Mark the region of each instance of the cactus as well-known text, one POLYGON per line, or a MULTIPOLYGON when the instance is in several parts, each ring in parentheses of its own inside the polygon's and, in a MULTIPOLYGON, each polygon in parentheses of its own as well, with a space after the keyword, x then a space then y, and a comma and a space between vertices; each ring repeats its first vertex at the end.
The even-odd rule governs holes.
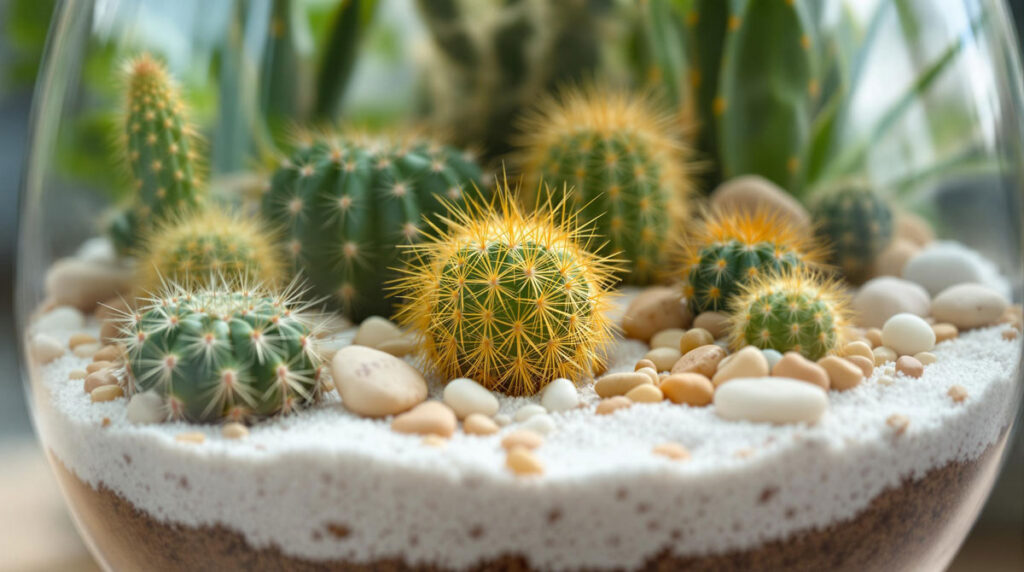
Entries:
POLYGON ((188 290, 178 285, 171 285, 136 309, 126 312, 121 319, 121 341, 127 349, 127 393, 154 391, 163 398, 169 418, 197 422, 210 422, 268 417, 289 412, 317 401, 321 395, 321 359, 313 343, 318 325, 298 302, 294 287, 277 294, 255 287, 232 287, 223 282, 213 287, 188 290))
POLYGON ((464 209, 452 208, 448 231, 412 246, 408 267, 392 287, 402 301, 397 320, 417 334, 421 350, 441 378, 471 377, 490 389, 513 395, 533 395, 555 378, 577 379, 594 371, 602 362, 603 350, 611 340, 612 321, 606 314, 613 269, 609 260, 586 250, 590 231, 577 225, 575 216, 563 202, 531 216, 521 211, 506 185, 489 205, 475 198, 464 209))
POLYGON ((522 152, 521 162, 525 174, 531 178, 526 189, 553 196, 556 203, 568 195, 573 207, 581 210, 582 219, 595 221, 597 234, 609 239, 600 253, 608 255, 618 252, 627 262, 623 276, 629 283, 646 284, 656 278, 671 241, 670 235, 681 227, 687 215, 690 186, 684 163, 687 153, 671 116, 657 112, 650 100, 593 87, 566 91, 559 98, 551 98, 523 121, 522 152))
POLYGON ((712 212, 684 242, 683 266, 681 273, 684 280, 684 294, 692 310, 696 313, 708 311, 722 311, 727 309, 734 297, 740 294, 744 285, 758 278, 805 266, 815 266, 822 257, 821 250, 800 230, 792 228, 786 221, 772 212, 762 210, 751 212, 712 212))
POLYGON ((178 283, 187 289, 208 286, 217 281, 239 282, 251 279, 272 288, 283 282, 283 267, 275 239, 256 221, 229 214, 215 208, 209 207, 203 210, 190 212, 180 217, 164 221, 146 239, 140 266, 143 276, 141 282, 144 289, 153 290, 166 280, 178 283))
POLYGON ((175 216, 198 205, 201 192, 198 159, 198 136, 188 121, 186 106, 165 66, 145 52, 129 62, 126 68, 126 90, 123 134, 125 161, 129 167, 135 193, 129 205, 117 215, 109 229, 119 253, 132 252, 155 224, 175 216))
POLYGON ((819 273, 805 269, 796 269, 773 275, 764 275, 744 286, 742 292, 731 305, 731 343, 734 349, 749 345, 764 349, 773 349, 780 352, 795 351, 812 360, 820 359, 842 345, 844 329, 849 321, 848 302, 837 282, 819 273))
POLYGON ((392 301, 382 295, 385 283, 398 275, 391 268, 399 264, 397 245, 409 243, 417 239, 425 217, 443 211, 442 198, 458 201, 466 188, 477 186, 482 172, 467 154, 447 146, 416 138, 374 138, 364 135, 320 135, 311 136, 274 174, 269 189, 262 199, 262 211, 266 219, 278 227, 285 247, 296 269, 302 271, 317 295, 330 297, 355 321, 371 315, 390 315, 392 301))
POLYGON ((861 284, 873 275, 876 257, 890 244, 893 233, 893 219, 892 210, 885 200, 866 183, 855 181, 847 181, 822 190, 810 200, 811 213, 816 223, 816 233, 819 238, 832 246, 828 262, 838 267, 850 283, 861 284))

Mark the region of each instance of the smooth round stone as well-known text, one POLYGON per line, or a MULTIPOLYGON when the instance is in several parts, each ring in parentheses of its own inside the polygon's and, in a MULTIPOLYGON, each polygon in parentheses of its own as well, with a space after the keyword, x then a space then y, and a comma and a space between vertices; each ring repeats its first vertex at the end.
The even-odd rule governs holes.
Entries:
POLYGON ((58 306, 45 313, 37 318, 32 325, 32 331, 50 334, 51 333, 79 330, 84 326, 85 320, 84 315, 78 309, 68 306, 58 306))
POLYGON ((513 422, 510 416, 506 414, 499 413, 493 417, 494 421, 499 427, 503 427, 507 426, 513 422))
POLYGON ((709 197, 712 207, 732 212, 752 214, 766 211, 773 214, 797 229, 809 228, 811 221, 811 217, 805 208, 794 198, 772 182, 758 175, 744 175, 729 179, 718 186, 709 197))
POLYGON ((991 262, 972 250, 959 243, 948 241, 934 242, 908 261, 903 270, 903 278, 918 283, 926 289, 931 296, 935 296, 951 286, 964 283, 991 283, 993 278, 998 275, 991 262))
POLYGON ((894 238, 890 244, 878 255, 875 261, 875 274, 878 276, 894 276, 898 277, 902 275, 903 271, 910 259, 917 255, 921 247, 914 243, 905 239, 899 238, 894 238))
POLYGON ((370 316, 362 321, 352 342, 353 344, 375 348, 378 348, 381 344, 404 336, 404 332, 399 327, 389 320, 378 316, 370 316))
POLYGON ((626 393, 625 397, 636 403, 655 403, 663 401, 665 397, 662 391, 656 386, 652 384, 644 384, 638 386, 626 393))
POLYGON ((813 384, 826 390, 830 387, 828 372, 821 366, 809 360, 797 352, 789 351, 771 369, 772 376, 799 380, 813 384))
POLYGON ((406 335, 381 342, 376 348, 397 357, 404 357, 414 352, 416 348, 416 343, 415 338, 407 334, 406 335))
POLYGON ((619 410, 631 407, 633 403, 630 399, 620 395, 601 400, 597 405, 595 409, 595 414, 600 415, 609 415, 619 410))
POLYGON ((547 410, 543 406, 536 404, 528 404, 519 408, 514 415, 514 420, 521 423, 527 420, 534 415, 543 414, 547 413, 547 410))
POLYGON ((887 320, 882 328, 882 339, 884 346, 888 347, 900 355, 913 355, 923 351, 931 351, 935 345, 935 334, 930 324, 920 317, 916 315, 905 313, 901 313, 893 316, 887 320))
POLYGON ((875 365, 878 366, 891 362, 895 362, 897 360, 898 356, 895 351, 890 348, 884 346, 880 346, 873 349, 873 360, 875 365))
POLYGON ((236 440, 246 438, 249 434, 249 429, 243 424, 236 422, 230 422, 222 426, 221 433, 224 438, 236 440))
POLYGON ((803 422, 810 423, 817 421, 828 408, 828 398, 825 390, 815 385, 799 380, 777 377, 758 377, 756 378, 737 378, 719 387, 714 394, 713 402, 716 414, 723 419, 782 424, 803 422))
POLYGON ((919 378, 923 375, 924 369, 923 364, 917 359, 911 356, 901 356, 896 362, 896 371, 913 378, 919 378))
POLYGON ((157 393, 153 391, 139 392, 132 396, 126 408, 126 417, 131 423, 140 424, 153 424, 162 422, 166 420, 167 416, 164 406, 163 398, 157 393))
POLYGON ((334 356, 331 363, 332 377, 346 409, 361 416, 380 417, 401 413, 424 401, 427 396, 427 385, 421 373, 404 361, 382 351, 362 346, 353 345, 341 349, 334 356))
POLYGON ((443 437, 450 437, 454 432, 457 425, 457 420, 454 412, 446 405, 438 401, 428 401, 418 404, 410 410, 395 417, 391 425, 392 430, 402 433, 424 435, 437 435, 443 437))
POLYGON ((539 475, 544 473, 544 465, 531 451, 525 448, 517 447, 507 451, 506 462, 506 466, 515 474, 521 476, 539 475))
POLYGON ((49 335, 42 333, 38 333, 32 337, 30 344, 30 352, 33 358, 37 363, 46 364, 51 362, 64 355, 65 351, 64 346, 56 339, 49 335))
POLYGON ((603 398, 623 395, 638 385, 652 383, 652 379, 644 372, 637 371, 635 372, 624 372, 608 374, 598 379, 594 385, 594 389, 598 396, 603 398))
POLYGON ((696 373, 704 376, 710 379, 715 373, 719 365, 727 355, 727 351, 718 345, 710 344, 693 349, 688 352, 675 363, 671 370, 671 374, 688 373, 696 373))
POLYGON ((644 358, 654 363, 656 371, 667 371, 671 370, 673 366, 682 356, 679 349, 671 347, 659 347, 648 351, 644 358))
POLYGON ((868 358, 861 355, 851 355, 845 357, 846 360, 858 367, 865 378, 872 376, 875 365, 874 362, 874 356, 868 358))
POLYGON ((541 397, 541 405, 550 412, 561 412, 573 409, 579 406, 579 396, 577 388, 573 382, 564 378, 559 378, 554 380, 543 389, 541 397))
POLYGON ((112 264, 117 262, 117 255, 113 244, 110 239, 104 236, 89 238, 81 244, 76 253, 75 258, 83 261, 99 263, 105 263, 112 264))
POLYGON ((727 362, 721 365, 712 378, 712 382, 716 388, 731 380, 739 378, 751 378, 767 376, 770 370, 766 359, 760 349, 752 346, 747 346, 731 356, 727 362))
POLYGON ((660 375, 655 367, 642 367, 644 368, 637 369, 636 372, 646 374, 650 379, 652 384, 658 384, 660 381, 660 375))
POLYGON ((699 347, 715 343, 715 337, 708 331, 702 328, 695 327, 685 333, 680 342, 679 350, 682 355, 686 355, 693 350, 699 347))
POLYGON ((664 379, 659 387, 664 395, 673 403, 694 406, 704 406, 711 403, 715 388, 707 377, 697 373, 679 373, 670 375, 664 379))
POLYGON ((453 409, 459 419, 463 419, 473 413, 479 413, 489 417, 495 415, 499 408, 499 402, 492 392, 475 381, 468 378, 458 378, 448 382, 443 391, 443 402, 453 409))
POLYGON ((782 359, 783 355, 778 351, 770 348, 766 348, 761 350, 768 364, 770 370, 782 359))
POLYGON ((884 276, 870 280, 861 287, 853 298, 851 306, 855 313, 857 324, 864 327, 882 327, 889 318, 898 313, 908 313, 923 317, 928 315, 930 308, 930 295, 921 285, 911 281, 889 276, 884 276))
POLYGON ((932 316, 938 321, 952 324, 959 329, 968 329, 991 325, 998 322, 1010 304, 999 292, 980 284, 959 284, 946 289, 936 296, 932 303, 931 310, 932 316))
POLYGON ((661 348, 669 348, 678 350, 682 338, 685 334, 686 330, 679 328, 668 328, 657 333, 652 337, 649 344, 652 349, 661 348))
POLYGON ((473 413, 467 416, 463 424, 463 429, 465 433, 472 435, 478 435, 482 436, 496 433, 499 429, 498 424, 491 418, 481 414, 473 413))
POLYGON ((115 264, 107 264, 75 258, 66 258, 56 261, 48 270, 45 282, 45 289, 47 296, 58 304, 72 306, 84 312, 91 312, 101 302, 132 289, 134 280, 134 270, 115 264))
POLYGON ((551 433, 555 428, 555 423, 552 417, 546 413, 541 413, 539 414, 533 415, 519 426, 523 429, 533 431, 543 436, 551 433))
POLYGON ((926 246, 935 240, 935 233, 931 226, 925 219, 914 213, 906 211, 895 213, 894 222, 894 236, 899 239, 910 241, 920 247, 926 246))
POLYGON ((818 360, 817 364, 826 370, 829 377, 829 388, 838 391, 844 391, 852 389, 860 385, 864 378, 863 372, 859 366, 845 359, 835 356, 827 356, 818 360))
POLYGON ((685 328, 689 326, 692 320, 692 315, 681 297, 681 293, 677 288, 665 287, 649 287, 639 294, 632 300, 623 315, 622 324, 623 331, 626 337, 645 341, 649 341, 655 333, 671 328, 685 328))
POLYGON ((518 429, 509 433, 503 437, 500 443, 501 447, 507 450, 519 447, 530 449, 535 449, 541 446, 544 442, 543 436, 534 431, 526 429, 518 429))
POLYGON ((96 388, 107 385, 114 385, 118 384, 118 379, 110 369, 102 369, 87 375, 83 383, 83 388, 86 393, 90 393, 96 388))
POLYGON ((730 322, 728 315, 718 312, 708 311, 710 312, 704 312, 695 317, 692 324, 693 328, 700 328, 710 333, 715 340, 723 337, 728 333, 730 322))

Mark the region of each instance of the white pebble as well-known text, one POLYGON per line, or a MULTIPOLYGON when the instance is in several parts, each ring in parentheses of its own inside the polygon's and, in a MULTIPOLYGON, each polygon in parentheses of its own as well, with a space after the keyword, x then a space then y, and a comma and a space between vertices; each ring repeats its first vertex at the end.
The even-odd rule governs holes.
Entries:
POLYGON ((517 410, 514 416, 514 420, 517 422, 523 422, 535 415, 547 413, 547 411, 543 406, 536 404, 527 404, 517 410))
POLYGON ((545 413, 541 413, 530 416, 526 421, 521 424, 521 428, 530 430, 542 435, 547 435, 555 429, 555 423, 551 416, 545 413))
POLYGON ((160 395, 152 391, 147 391, 133 395, 130 400, 126 408, 126 416, 129 421, 136 424, 153 424, 163 422, 167 417, 164 407, 163 400, 160 395))
POLYGON ((63 344, 62 344, 50 335, 41 333, 34 335, 31 342, 30 351, 32 356, 35 361, 41 364, 47 364, 62 356, 65 352, 63 344))
POLYGON ((545 387, 541 396, 541 405, 550 412, 560 412, 570 410, 576 408, 579 404, 579 397, 577 388, 573 382, 564 378, 559 378, 554 380, 545 387))
POLYGON ((383 343, 403 336, 404 332, 396 325, 389 320, 378 316, 370 316, 361 322, 352 343, 358 345, 377 348, 383 343))
POLYGON ((55 262, 48 271, 45 280, 46 295, 61 305, 72 306, 83 311, 92 311, 99 303, 109 300, 120 293, 129 291, 133 286, 136 271, 125 266, 75 258, 64 258, 55 262))
POLYGON ((32 326, 33 331, 47 333, 72 331, 82 329, 84 325, 85 319, 82 313, 75 308, 68 306, 60 306, 53 309, 36 319, 32 326))
POLYGON ((931 307, 932 316, 938 321, 951 323, 961 330, 975 328, 990 325, 999 321, 1009 304, 1008 300, 998 292, 986 286, 968 283, 956 285, 943 290, 933 301, 931 307))
POLYGON ((458 378, 449 382, 445 387, 443 393, 443 400, 456 414, 459 419, 463 419, 474 412, 490 417, 497 413, 499 408, 499 402, 492 392, 472 379, 466 378, 458 378))
POLYGON ((504 427, 509 425, 513 420, 506 414, 498 414, 493 417, 494 422, 500 427, 504 427))
POLYGON ((935 333, 931 326, 923 319, 913 314, 902 313, 891 317, 887 320, 882 329, 882 337, 883 345, 890 348, 900 355, 913 355, 923 351, 929 351, 935 347, 935 333))
POLYGON ((932 296, 936 296, 950 286, 965 283, 979 283, 993 285, 1000 284, 996 289, 1001 293, 1008 294, 1008 288, 1005 281, 999 274, 993 263, 975 251, 955 241, 936 241, 909 260, 903 270, 903 277, 922 285, 932 296))
POLYGON ((862 286, 852 300, 852 307, 857 317, 857 324, 863 327, 882 327, 889 318, 899 313, 908 313, 920 316, 928 316, 930 304, 930 297, 926 289, 914 282, 890 276, 884 276, 870 280, 862 286))
POLYGON ((787 423, 812 422, 817 421, 828 408, 828 397, 825 390, 813 384, 798 380, 779 377, 763 377, 734 379, 717 388, 713 400, 716 414, 723 419, 732 420, 744 420, 754 422, 787 423))
POLYGON ((409 410, 427 398, 428 388, 421 373, 404 361, 382 351, 358 345, 351 345, 338 351, 331 360, 331 372, 336 388, 346 409, 359 415, 370 417, 380 417, 398 414, 409 410))
POLYGON ((767 349, 762 349, 762 352, 769 365, 769 370, 773 369, 776 364, 782 359, 782 355, 779 351, 769 348, 765 348, 767 349))
POLYGON ((117 262, 117 257, 115 249, 110 239, 103 236, 87 239, 78 249, 75 257, 83 261, 109 264, 113 264, 117 262))

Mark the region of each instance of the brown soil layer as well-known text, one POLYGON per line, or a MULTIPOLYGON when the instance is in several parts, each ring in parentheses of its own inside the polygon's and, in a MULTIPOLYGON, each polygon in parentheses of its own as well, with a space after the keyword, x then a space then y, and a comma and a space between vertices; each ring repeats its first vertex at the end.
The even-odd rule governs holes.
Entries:
MULTIPOLYGON (((785 540, 766 543, 758 548, 697 557, 672 556, 668 549, 646 561, 643 570, 683 570, 706 571, 745 570, 905 570, 938 569, 947 563, 968 531, 994 479, 1005 442, 1004 436, 973 462, 948 464, 879 495, 857 517, 822 529, 799 532, 785 540)), ((114 570, 278 570, 301 571, 343 570, 376 571, 420 570, 424 571, 445 570, 439 566, 408 565, 400 559, 387 559, 364 564, 335 561, 310 561, 285 554, 275 547, 256 549, 249 546, 242 535, 222 526, 189 527, 157 521, 103 485, 96 489, 79 480, 54 457, 54 465, 82 526, 91 536, 90 540, 114 570)), ((531 569, 524 557, 511 554, 480 563, 474 571, 523 571, 531 569)), ((346 535, 347 531, 325 530, 324 539, 346 535)))

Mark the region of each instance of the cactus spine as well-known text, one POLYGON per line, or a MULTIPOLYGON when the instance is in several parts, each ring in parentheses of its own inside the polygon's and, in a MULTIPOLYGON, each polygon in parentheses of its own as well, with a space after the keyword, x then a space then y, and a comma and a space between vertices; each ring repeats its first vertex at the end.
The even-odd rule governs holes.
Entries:
POLYGON ((811 201, 811 213, 816 223, 816 233, 820 239, 832 246, 828 262, 838 267, 850 283, 859 284, 872 277, 877 256, 890 244, 893 234, 893 213, 887 202, 867 184, 862 182, 844 182, 816 194, 811 201))
POLYGON ((410 247, 411 257, 403 276, 392 286, 403 303, 397 315, 400 322, 417 333, 423 354, 443 380, 466 375, 487 387, 513 395, 532 395, 555 378, 579 379, 599 366, 605 346, 610 342, 612 325, 606 313, 613 269, 607 259, 587 251, 588 236, 563 203, 530 216, 519 209, 506 186, 490 206, 474 199, 463 209, 454 209, 449 213, 450 227, 445 233, 410 247))

